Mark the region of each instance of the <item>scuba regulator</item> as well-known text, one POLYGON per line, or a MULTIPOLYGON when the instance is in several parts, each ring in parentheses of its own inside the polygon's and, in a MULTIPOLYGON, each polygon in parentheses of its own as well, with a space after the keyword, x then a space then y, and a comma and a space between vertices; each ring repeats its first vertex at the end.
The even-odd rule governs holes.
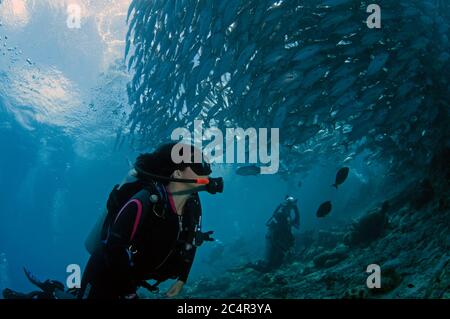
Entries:
MULTIPOLYGON (((184 183, 193 184, 201 185, 200 186, 192 190, 176 192, 174 195, 188 194, 201 191, 206 191, 211 194, 223 193, 224 186, 223 177, 213 178, 181 179, 176 178, 157 175, 145 171, 136 165, 134 167, 137 173, 141 176, 145 178, 149 178, 153 180, 184 183)), ((193 171, 199 175, 210 175, 207 170, 200 173, 197 169, 192 166, 193 171)))

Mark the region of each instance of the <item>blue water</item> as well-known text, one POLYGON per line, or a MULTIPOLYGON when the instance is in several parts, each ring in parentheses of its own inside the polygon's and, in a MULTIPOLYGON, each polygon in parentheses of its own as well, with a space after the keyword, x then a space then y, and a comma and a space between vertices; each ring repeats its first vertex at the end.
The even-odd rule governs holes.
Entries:
MULTIPOLYGON (((85 237, 103 209, 108 195, 113 185, 120 182, 128 170, 127 158, 134 158, 137 153, 133 151, 98 153, 94 159, 81 158, 73 150, 73 139, 59 129, 42 126, 31 132, 22 128, 3 112, 2 122, 6 119, 14 124, 9 127, 0 129, 0 142, 4 151, 0 161, 0 198, 2 202, 0 232, 0 251, 6 253, 8 264, 9 288, 25 291, 33 288, 23 275, 22 267, 26 266, 40 278, 53 278, 65 282, 67 264, 78 264, 83 268, 89 256, 84 247, 85 237), (46 140, 45 146, 41 141, 46 140)), ((339 190, 339 196, 331 186, 337 168, 331 162, 329 167, 318 167, 297 187, 297 180, 286 181, 275 175, 245 177, 236 175, 231 167, 214 165, 215 175, 225 176, 225 193, 218 195, 201 194, 204 212, 203 230, 215 230, 215 237, 227 247, 237 243, 241 251, 214 265, 209 264, 208 257, 215 245, 211 243, 205 244, 199 251, 192 270, 190 280, 205 276, 214 276, 224 269, 262 257, 264 248, 265 223, 286 194, 298 197, 301 216, 301 230, 324 228, 355 216, 359 213, 347 210, 352 200, 361 199, 358 192, 367 187, 367 182, 354 174, 350 175, 349 179, 339 190), (315 216, 315 210, 324 200, 334 200, 334 213, 328 220, 318 220, 315 216)), ((359 166, 355 163, 355 173, 359 166)))
MULTIPOLYGON (((21 291, 34 289, 24 276, 22 269, 27 266, 38 278, 66 281, 68 264, 85 265, 89 256, 84 247, 86 236, 104 209, 109 193, 115 184, 120 183, 129 170, 129 164, 139 153, 151 151, 160 142, 132 143, 133 139, 152 137, 156 141, 166 140, 170 128, 160 126, 175 121, 164 111, 161 119, 133 117, 126 86, 134 75, 151 71, 145 58, 136 62, 135 69, 127 70, 124 56, 127 30, 126 15, 131 0, 80 0, 82 16, 80 29, 72 29, 67 26, 67 3, 48 0, 30 1, 0 1, 0 255, 0 289, 7 287, 21 291), (130 132, 130 124, 155 123, 154 130, 124 140, 116 138, 130 132)), ((444 18, 449 12, 442 12, 442 16, 429 14, 442 20, 433 41, 415 36, 408 25, 393 35, 400 39, 407 38, 412 48, 393 49, 397 43, 379 40, 358 27, 357 37, 361 42, 379 45, 373 53, 367 48, 338 46, 328 37, 323 49, 340 51, 340 55, 363 56, 341 64, 329 54, 309 56, 310 60, 295 65, 296 71, 289 75, 286 64, 274 63, 273 74, 274 84, 289 97, 285 101, 290 109, 276 108, 281 100, 276 94, 263 95, 272 85, 259 72, 239 66, 242 78, 250 83, 251 76, 258 77, 258 86, 245 97, 249 103, 241 122, 252 126, 276 124, 284 131, 280 156, 283 166, 282 174, 253 176, 236 175, 236 164, 213 165, 214 176, 224 176, 225 192, 219 195, 201 194, 203 209, 203 231, 214 230, 214 237, 226 247, 225 255, 211 260, 218 243, 206 243, 198 252, 189 280, 194 281, 202 277, 215 277, 227 269, 262 257, 265 245, 266 222, 287 194, 299 198, 301 232, 338 227, 348 224, 400 186, 391 182, 392 173, 403 174, 399 167, 406 167, 408 173, 430 160, 432 150, 448 142, 445 118, 440 114, 448 114, 447 78, 427 65, 430 61, 407 55, 422 52, 428 44, 432 53, 448 71, 448 53, 438 51, 448 47, 448 23, 444 18), (355 149, 359 149, 349 162, 350 174, 346 182, 337 190, 331 187, 338 169, 344 165, 343 160, 355 149), (323 219, 315 217, 318 206, 329 199, 333 204, 332 214, 323 219), (326 69, 316 68, 324 58, 329 59, 330 76, 321 83, 318 76, 326 69), (274 102, 274 110, 261 109, 262 116, 254 108, 266 98, 274 102), (353 88, 346 88, 346 78, 355 80, 353 88), (369 150, 360 151, 359 143, 365 140, 369 150), (426 75, 428 84, 413 82, 426 75), (355 79, 370 68, 368 78, 355 79), (337 147, 347 141, 350 149, 337 147), (302 104, 310 113, 295 108, 302 104), (389 51, 389 59, 384 55, 383 50, 389 51), (432 89, 430 83, 442 85, 432 89), (351 105, 345 109, 338 103, 351 105), (294 82, 304 80, 300 86, 294 82), (304 160, 306 169, 301 169, 304 160)), ((218 49, 201 55, 193 52, 195 62, 184 60, 184 68, 200 66, 205 80, 210 67, 228 72, 226 65, 212 65, 218 49)), ((257 58, 265 63, 283 61, 277 53, 293 57, 295 52, 280 46, 274 51, 260 49, 257 58)), ((280 2, 268 13, 287 24, 277 10, 294 11, 280 2)), ((230 84, 237 93, 246 90, 246 82, 234 79, 230 84)), ((166 91, 151 81, 142 85, 161 95, 166 91)), ((235 104, 219 114, 231 115, 239 118, 235 104)), ((227 35, 227 44, 237 50, 246 49, 227 35)), ((199 31, 205 42, 208 38, 208 25, 201 23, 199 31)), ((328 23, 321 36, 333 29, 334 19, 324 16, 328 23)), ((179 34, 189 29, 189 25, 176 26, 172 22, 171 27, 179 34)), ((422 4, 426 0, 413 2, 426 13, 434 8, 422 4)), ((341 10, 347 1, 327 1, 341 10)), ((427 19, 423 18, 418 32, 425 34, 427 19)), ((173 76, 173 65, 165 65, 168 76, 173 76)), ((160 52, 147 53, 151 59, 158 60, 160 52)), ((212 19, 208 10, 197 7, 198 11, 212 19)), ((135 104, 142 97, 134 93, 130 98, 135 104)), ((314 32, 305 27, 301 32, 314 37, 314 32)), ((230 106, 241 98, 229 95, 230 106)), ((354 25, 342 26, 341 36, 354 25)), ((194 84, 204 79, 200 77, 191 79, 194 84)), ((185 36, 186 41, 196 39, 194 35, 185 36)), ((397 181, 413 176, 397 176, 397 181)), ((198 98, 193 93, 186 100, 198 98)), ((264 5, 253 3, 258 10, 264 5)), ((241 56, 242 60, 249 54, 251 50, 241 56)), ((403 22, 409 19, 407 10, 403 22)))

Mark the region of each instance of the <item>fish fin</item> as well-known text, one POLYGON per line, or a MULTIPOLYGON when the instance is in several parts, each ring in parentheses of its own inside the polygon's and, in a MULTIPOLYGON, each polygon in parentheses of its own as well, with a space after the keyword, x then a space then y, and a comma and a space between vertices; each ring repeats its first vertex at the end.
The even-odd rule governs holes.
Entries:
POLYGON ((40 288, 41 288, 42 284, 42 282, 37 278, 25 267, 23 267, 24 272, 28 280, 34 285, 40 288))
POLYGON ((336 188, 337 189, 338 189, 338 185, 336 184, 332 184, 331 186, 336 188))

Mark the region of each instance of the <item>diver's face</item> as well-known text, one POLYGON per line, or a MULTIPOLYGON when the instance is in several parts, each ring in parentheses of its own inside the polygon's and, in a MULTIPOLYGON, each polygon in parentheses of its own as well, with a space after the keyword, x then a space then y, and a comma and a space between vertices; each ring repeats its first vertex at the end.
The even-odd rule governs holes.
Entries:
MULTIPOLYGON (((183 179, 192 179, 207 178, 210 176, 206 175, 198 175, 189 167, 188 167, 183 170, 179 170, 175 172, 175 176, 178 178, 183 179)), ((199 185, 193 184, 184 184, 190 188, 195 188, 199 185)))
POLYGON ((210 176, 206 175, 199 175, 194 172, 191 167, 188 167, 182 171, 183 176, 184 176, 183 178, 195 179, 200 178, 207 178, 210 176))

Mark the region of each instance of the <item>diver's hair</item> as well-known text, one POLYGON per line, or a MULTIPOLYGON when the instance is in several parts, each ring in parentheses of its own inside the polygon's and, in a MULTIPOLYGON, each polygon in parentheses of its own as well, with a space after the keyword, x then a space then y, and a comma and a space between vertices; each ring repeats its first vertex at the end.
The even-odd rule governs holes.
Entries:
MULTIPOLYGON (((170 177, 175 170, 183 170, 190 165, 183 163, 175 163, 173 160, 171 155, 173 147, 179 143, 172 142, 172 143, 163 144, 159 147, 152 153, 148 153, 140 154, 137 158, 135 165, 144 171, 152 174, 166 177, 170 177)), ((192 155, 195 147, 191 145, 191 153, 192 155)), ((138 173, 137 178, 144 178, 138 173)), ((179 154, 182 155, 183 148, 179 154)), ((168 184, 170 182, 164 182, 164 184, 168 184)))

